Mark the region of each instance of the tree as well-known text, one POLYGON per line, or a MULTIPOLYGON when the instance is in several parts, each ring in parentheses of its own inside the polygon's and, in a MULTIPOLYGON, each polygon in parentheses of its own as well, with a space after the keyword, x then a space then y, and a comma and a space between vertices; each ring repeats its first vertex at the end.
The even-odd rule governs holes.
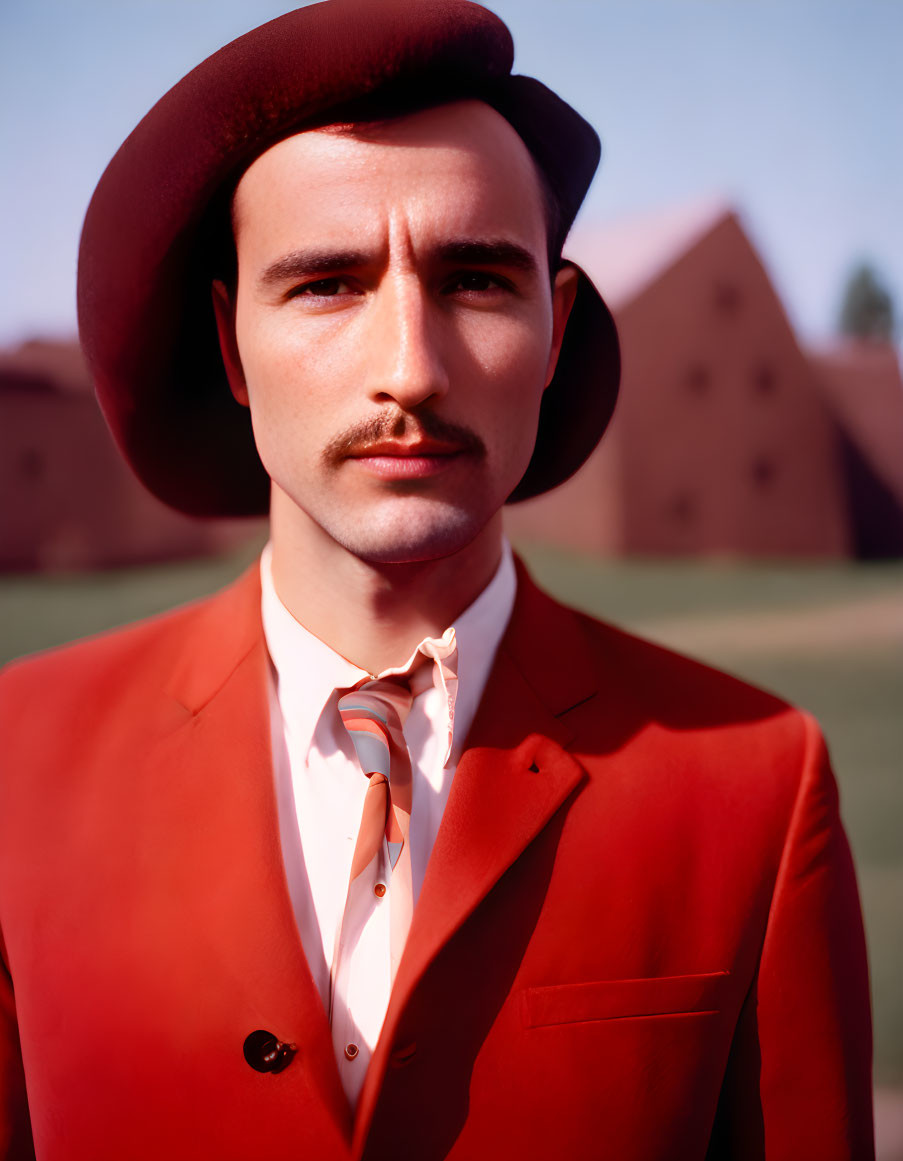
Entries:
POLYGON ((871 265, 863 261, 851 271, 846 284, 838 325, 841 334, 858 339, 885 342, 892 341, 895 329, 894 308, 892 297, 871 265))

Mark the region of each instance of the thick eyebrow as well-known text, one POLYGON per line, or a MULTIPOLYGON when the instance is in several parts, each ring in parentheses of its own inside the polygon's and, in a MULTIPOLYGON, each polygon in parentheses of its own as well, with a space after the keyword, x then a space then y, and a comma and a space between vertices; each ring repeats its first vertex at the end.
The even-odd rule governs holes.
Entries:
POLYGON ((309 250, 297 250, 275 261, 264 270, 258 279, 258 287, 265 289, 310 275, 311 273, 324 274, 360 266, 366 264, 367 256, 361 251, 309 250))
POLYGON ((438 256, 447 263, 470 266, 500 266, 518 270, 531 275, 537 275, 539 271, 537 261, 530 251, 518 244, 505 239, 494 239, 490 240, 465 240, 448 243, 439 247, 438 256))
MULTIPOLYGON (((447 264, 484 267, 499 266, 518 270, 533 276, 539 275, 537 260, 525 247, 506 239, 464 239, 444 243, 437 248, 437 259, 447 264)), ((365 265, 371 260, 365 252, 353 250, 324 250, 297 250, 278 259, 265 268, 258 279, 258 286, 263 290, 315 274, 319 275, 346 270, 365 265)))

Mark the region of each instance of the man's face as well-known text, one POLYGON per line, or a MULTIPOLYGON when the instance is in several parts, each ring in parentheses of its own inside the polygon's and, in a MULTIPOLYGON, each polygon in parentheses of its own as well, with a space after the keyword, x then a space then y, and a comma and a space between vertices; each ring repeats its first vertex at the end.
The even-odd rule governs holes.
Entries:
POLYGON ((565 270, 550 293, 545 219, 538 178, 526 147, 508 123, 484 103, 469 101, 418 113, 354 134, 334 128, 300 133, 274 146, 253 163, 237 186, 234 209, 239 284, 232 299, 218 283, 213 294, 233 393, 249 406, 260 455, 283 513, 288 508, 299 532, 327 536, 360 558, 384 564, 433 559, 461 550, 492 522, 525 471, 533 449, 542 394, 551 377, 572 296, 574 272, 565 270))

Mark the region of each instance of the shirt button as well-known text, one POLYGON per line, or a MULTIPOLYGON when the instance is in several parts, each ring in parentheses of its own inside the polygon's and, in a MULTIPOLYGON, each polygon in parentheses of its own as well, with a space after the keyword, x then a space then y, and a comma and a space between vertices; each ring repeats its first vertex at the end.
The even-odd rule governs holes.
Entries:
POLYGON ((374 894, 379 898, 384 898, 387 889, 384 883, 377 883, 374 888, 374 894))
POLYGON ((344 1054, 349 1061, 353 1061, 359 1054, 359 1049, 357 1045, 353 1043, 349 1043, 345 1045, 344 1054))

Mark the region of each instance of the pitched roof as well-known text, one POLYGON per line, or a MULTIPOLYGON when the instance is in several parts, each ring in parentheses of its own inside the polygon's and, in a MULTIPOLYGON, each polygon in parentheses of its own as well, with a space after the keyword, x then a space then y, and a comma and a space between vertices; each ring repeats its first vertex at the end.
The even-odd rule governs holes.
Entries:
POLYGON ((65 393, 88 394, 92 393, 92 383, 80 348, 76 339, 66 340, 35 339, 24 342, 19 347, 0 350, 0 387, 14 387, 65 393))
POLYGON ((627 216, 603 223, 579 223, 568 238, 564 253, 586 269, 611 307, 616 310, 625 306, 726 219, 736 216, 730 205, 719 197, 709 197, 667 209, 627 216))

